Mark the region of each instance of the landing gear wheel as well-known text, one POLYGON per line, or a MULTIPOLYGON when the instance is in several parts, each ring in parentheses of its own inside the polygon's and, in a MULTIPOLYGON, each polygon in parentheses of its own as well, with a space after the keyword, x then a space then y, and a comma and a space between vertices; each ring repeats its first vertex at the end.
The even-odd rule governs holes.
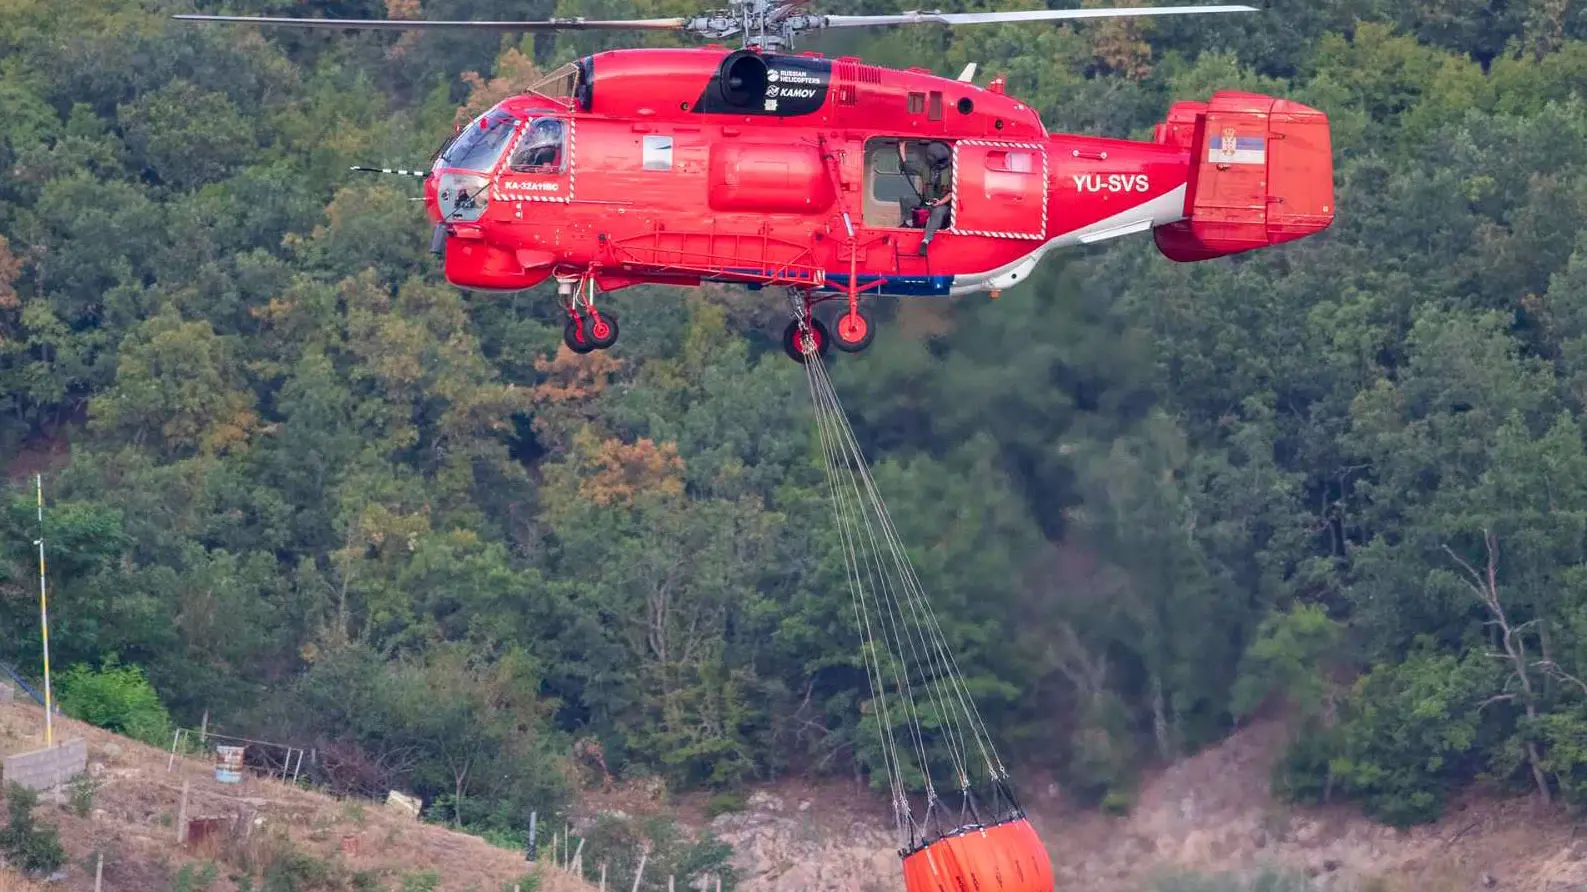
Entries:
MULTIPOLYGON (((790 322, 784 332, 783 345, 789 357, 802 364, 807 360, 802 348, 804 339, 798 320, 790 322)), ((818 319, 812 316, 807 319, 810 331, 809 336, 814 340, 815 351, 818 358, 824 358, 830 349, 831 337, 825 325, 818 319)))
POLYGON ((874 325, 869 315, 862 310, 856 310, 852 312, 846 312, 837 319, 833 333, 833 342, 838 349, 851 353, 856 353, 868 347, 874 338, 875 330, 874 325))
POLYGON ((615 343, 619 334, 619 321, 616 315, 608 311, 602 313, 597 317, 592 317, 585 319, 584 327, 588 342, 594 349, 607 349, 615 343))
POLYGON ((565 324, 564 333, 564 341, 573 352, 579 354, 587 354, 595 348, 587 332, 588 324, 581 318, 569 318, 565 324))

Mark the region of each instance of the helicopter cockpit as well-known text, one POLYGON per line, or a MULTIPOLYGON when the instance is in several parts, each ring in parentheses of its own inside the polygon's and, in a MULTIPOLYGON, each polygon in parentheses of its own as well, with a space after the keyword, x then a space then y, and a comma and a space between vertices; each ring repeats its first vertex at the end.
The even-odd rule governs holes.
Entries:
POLYGON ((513 172, 536 173, 562 173, 566 167, 566 126, 562 120, 554 117, 541 117, 533 120, 525 130, 509 161, 509 167, 513 172))

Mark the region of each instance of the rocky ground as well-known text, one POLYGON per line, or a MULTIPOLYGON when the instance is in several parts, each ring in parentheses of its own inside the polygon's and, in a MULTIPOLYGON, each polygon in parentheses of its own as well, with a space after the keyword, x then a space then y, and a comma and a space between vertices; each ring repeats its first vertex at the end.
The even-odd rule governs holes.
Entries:
POLYGON ((1054 857, 1057 888, 1106 892, 1147 888, 1154 874, 1184 870, 1203 872, 1250 871, 1269 865, 1310 874, 1325 888, 1430 892, 1500 889, 1516 892, 1587 892, 1587 835, 1578 840, 1579 825, 1561 811, 1526 799, 1498 800, 1472 795, 1455 803, 1437 823, 1402 831, 1373 822, 1348 807, 1292 808, 1274 800, 1268 791, 1269 772, 1283 742, 1281 727, 1265 722, 1239 732, 1220 745, 1148 778, 1132 813, 1117 818, 1065 808, 1056 796, 1041 797, 1033 806, 1033 819, 1054 857))
POLYGON ((719 815, 707 824, 712 833, 735 846, 735 863, 744 878, 739 887, 740 892, 761 892, 765 890, 850 890, 854 892, 880 892, 902 888, 897 842, 890 824, 874 814, 857 814, 850 808, 835 809, 835 814, 825 813, 831 804, 830 797, 805 796, 794 798, 763 790, 750 795, 744 811, 719 815))
MULTIPOLYGON (((1346 808, 1307 809, 1286 807, 1267 793, 1269 770, 1282 742, 1282 728, 1265 722, 1239 732, 1219 746, 1146 778, 1131 814, 1116 817, 1067 805, 1058 786, 1043 779, 1026 779, 1019 785, 1032 819, 1053 858, 1057 892, 1146 892, 1170 874, 1248 872, 1271 868, 1309 874, 1323 888, 1354 892, 1587 892, 1587 833, 1562 811, 1527 800, 1496 800, 1474 795, 1453 804, 1443 821, 1403 832, 1374 823, 1346 808)), ((701 799, 669 800, 665 796, 612 797, 591 806, 611 808, 618 797, 629 810, 662 810, 734 844, 742 892, 899 892, 903 887, 890 816, 851 787, 784 783, 754 792, 743 809, 707 819, 701 799)))

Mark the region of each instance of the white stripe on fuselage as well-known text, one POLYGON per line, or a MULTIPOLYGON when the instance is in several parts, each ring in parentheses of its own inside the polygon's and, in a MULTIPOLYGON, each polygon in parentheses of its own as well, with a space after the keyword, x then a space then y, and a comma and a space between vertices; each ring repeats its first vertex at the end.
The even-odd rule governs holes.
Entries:
POLYGON ((1085 244, 1092 244, 1126 235, 1142 232, 1186 218, 1184 209, 1187 185, 1182 184, 1158 197, 1099 221, 1054 237, 1019 259, 987 272, 956 276, 948 294, 955 296, 1003 289, 1026 280, 1037 263, 1051 250, 1085 244))

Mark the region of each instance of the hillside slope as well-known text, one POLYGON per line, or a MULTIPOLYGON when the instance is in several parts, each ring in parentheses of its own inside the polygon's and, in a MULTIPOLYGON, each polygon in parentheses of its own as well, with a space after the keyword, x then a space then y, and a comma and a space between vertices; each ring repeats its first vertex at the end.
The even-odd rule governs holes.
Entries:
MULTIPOLYGON (((1025 776, 1017 780, 1031 818, 1055 862, 1055 892, 1145 892, 1166 875, 1244 873, 1271 867, 1315 876, 1318 887, 1350 892, 1460 892, 1498 888, 1507 892, 1573 892, 1587 888, 1587 837, 1578 839, 1580 826, 1563 809, 1543 807, 1532 799, 1500 799, 1473 793, 1454 801, 1441 821, 1401 831, 1370 820, 1353 807, 1297 808, 1278 802, 1269 792, 1269 773, 1285 733, 1276 721, 1249 725, 1215 747, 1144 777, 1133 810, 1121 817, 1069 805, 1055 784, 1025 776)), ((742 892, 880 892, 903 887, 887 809, 849 784, 818 787, 787 781, 751 793, 743 810, 706 819, 703 796, 650 806, 688 814, 734 845, 742 892)), ((645 795, 586 799, 588 809, 644 810, 645 795)))
MULTIPOLYGON (((43 794, 34 816, 57 826, 68 857, 62 882, 49 888, 92 889, 96 854, 104 855, 104 892, 167 892, 175 888, 229 892, 239 887, 231 878, 249 871, 257 878, 267 871, 298 876, 296 888, 335 889, 430 889, 434 892, 495 892, 512 889, 529 872, 521 854, 492 846, 480 838, 417 822, 370 802, 344 801, 282 783, 245 775, 242 784, 218 784, 210 760, 179 757, 71 719, 61 718, 55 724, 56 741, 85 737, 93 792, 86 809, 71 785, 43 794), (215 837, 183 847, 177 844, 176 824, 184 781, 189 785, 188 818, 221 818, 230 827, 215 837)), ((0 757, 43 746, 43 709, 27 702, 0 705, 0 757)), ((561 874, 544 873, 539 892, 579 892, 592 888, 561 874)), ((0 876, 0 889, 30 889, 15 877, 0 876)))
POLYGON ((1216 746, 1145 777, 1134 808, 1127 816, 1115 817, 1067 808, 1054 796, 1033 802, 1034 819, 1054 858, 1058 889, 1106 892, 1138 888, 1155 873, 1182 871, 1209 873, 1252 870, 1268 864, 1317 876, 1330 888, 1446 892, 1495 888, 1517 892, 1562 892, 1587 885, 1587 840, 1577 841, 1578 828, 1562 809, 1547 808, 1529 798, 1497 798, 1473 791, 1453 801, 1441 820, 1402 831, 1363 817, 1358 807, 1303 808, 1284 805, 1269 793, 1270 770, 1281 749, 1284 728, 1271 721, 1248 726, 1216 746))

